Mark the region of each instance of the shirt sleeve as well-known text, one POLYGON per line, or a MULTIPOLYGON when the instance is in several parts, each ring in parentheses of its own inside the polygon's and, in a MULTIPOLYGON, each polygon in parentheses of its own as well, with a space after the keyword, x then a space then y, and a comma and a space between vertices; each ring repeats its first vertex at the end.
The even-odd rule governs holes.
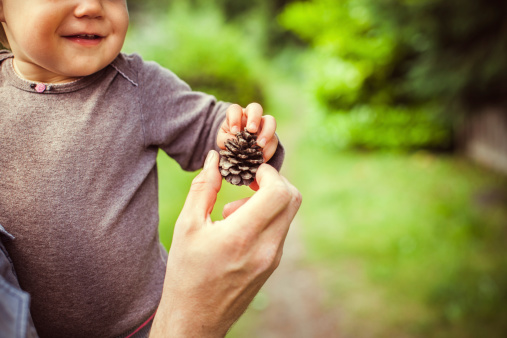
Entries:
MULTIPOLYGON (((168 155, 176 160, 184 170, 191 171, 201 169, 207 152, 212 149, 220 150, 216 143, 217 133, 225 117, 226 110, 230 104, 225 102, 217 101, 214 96, 192 90, 189 85, 180 79, 173 73, 154 62, 142 62, 138 77, 141 90, 141 104, 146 146, 158 147, 164 150, 168 155)), ((284 158, 284 150, 282 145, 280 144, 274 156, 268 163, 272 165, 279 171, 284 158)))
POLYGON ((222 122, 225 118, 225 113, 229 104, 217 101, 213 96, 200 92, 192 91, 190 87, 173 73, 153 62, 144 62, 139 73, 139 85, 141 89, 141 108, 143 119, 146 147, 154 146, 163 149, 166 153, 177 161, 184 170, 195 170, 202 167, 207 152, 211 149, 219 150, 216 144, 216 136, 222 122))

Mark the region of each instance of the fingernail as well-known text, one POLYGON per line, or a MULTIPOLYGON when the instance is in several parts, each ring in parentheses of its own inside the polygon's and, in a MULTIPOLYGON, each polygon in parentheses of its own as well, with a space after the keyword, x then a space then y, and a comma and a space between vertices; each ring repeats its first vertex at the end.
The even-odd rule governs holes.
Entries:
POLYGON ((203 169, 208 169, 210 166, 213 160, 215 155, 215 151, 211 150, 210 149, 207 156, 203 167, 205 168, 203 169))
POLYGON ((266 143, 266 139, 264 138, 263 138, 256 143, 261 147, 265 147, 266 143))
POLYGON ((231 128, 231 132, 234 134, 235 134, 239 132, 239 128, 236 126, 234 126, 231 128))
POLYGON ((255 132, 257 131, 257 126, 256 124, 252 122, 251 124, 250 122, 248 129, 250 130, 248 131, 255 132))

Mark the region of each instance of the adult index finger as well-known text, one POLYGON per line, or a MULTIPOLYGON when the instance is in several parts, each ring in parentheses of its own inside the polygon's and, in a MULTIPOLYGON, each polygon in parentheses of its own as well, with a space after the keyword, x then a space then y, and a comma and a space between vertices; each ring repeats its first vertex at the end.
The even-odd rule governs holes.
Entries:
POLYGON ((239 226, 237 227, 250 227, 252 231, 259 233, 270 224, 273 219, 287 208, 293 198, 291 189, 276 170, 268 164, 263 164, 258 168, 256 179, 260 189, 243 205, 227 218, 226 221, 239 226))
POLYGON ((274 224, 279 224, 282 226, 271 226, 264 231, 262 235, 273 240, 271 241, 276 245, 280 244, 280 239, 282 242, 287 234, 290 225, 297 213, 301 205, 302 201, 302 196, 298 189, 294 186, 284 177, 281 178, 285 181, 292 193, 292 199, 285 210, 276 217, 272 222, 274 224))

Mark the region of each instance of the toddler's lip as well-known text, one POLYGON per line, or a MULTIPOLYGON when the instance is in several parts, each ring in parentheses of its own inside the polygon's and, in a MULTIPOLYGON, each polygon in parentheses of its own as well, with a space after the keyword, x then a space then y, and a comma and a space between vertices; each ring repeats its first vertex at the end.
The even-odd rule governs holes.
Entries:
POLYGON ((87 47, 95 46, 101 43, 101 42, 104 38, 105 37, 99 35, 93 34, 88 34, 84 33, 84 34, 67 35, 63 37, 68 40, 78 44, 79 45, 87 47))
POLYGON ((88 39, 99 39, 103 38, 103 36, 96 34, 81 33, 79 34, 75 34, 63 36, 66 38, 71 38, 88 39))

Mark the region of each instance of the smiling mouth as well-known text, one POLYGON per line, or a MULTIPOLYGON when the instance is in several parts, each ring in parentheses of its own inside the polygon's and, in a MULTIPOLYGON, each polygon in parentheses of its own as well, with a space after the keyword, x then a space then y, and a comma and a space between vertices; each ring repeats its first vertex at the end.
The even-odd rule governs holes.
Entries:
POLYGON ((101 44, 104 38, 105 37, 93 34, 78 34, 74 35, 71 35, 63 37, 74 43, 80 46, 85 47, 92 47, 97 46, 101 44))
POLYGON ((77 35, 67 36, 67 38, 87 39, 88 40, 101 39, 102 37, 97 35, 83 34, 79 34, 77 35))

